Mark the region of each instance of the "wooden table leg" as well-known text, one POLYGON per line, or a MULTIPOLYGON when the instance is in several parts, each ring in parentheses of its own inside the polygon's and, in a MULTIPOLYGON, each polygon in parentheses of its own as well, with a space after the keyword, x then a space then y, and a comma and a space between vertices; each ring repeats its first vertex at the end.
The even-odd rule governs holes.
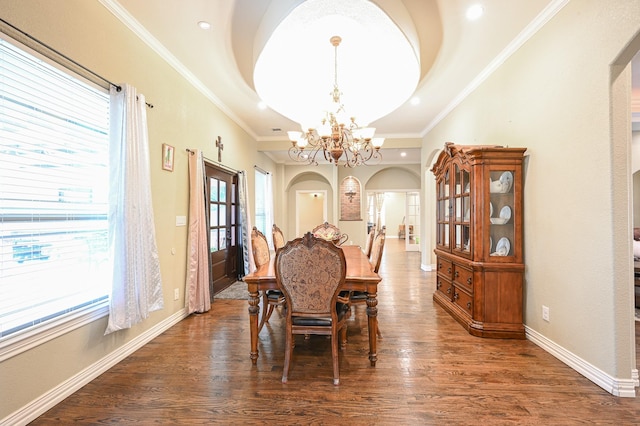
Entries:
POLYGON ((251 345, 251 349, 250 356, 251 360, 254 365, 257 363, 258 353, 257 342, 258 344, 258 324, 259 302, 259 295, 257 285, 251 285, 250 283, 249 288, 248 308, 250 325, 251 345))
POLYGON ((368 292, 367 301, 368 328, 369 338, 369 357, 371 366, 375 367, 377 359, 377 302, 377 293, 373 292, 368 292))

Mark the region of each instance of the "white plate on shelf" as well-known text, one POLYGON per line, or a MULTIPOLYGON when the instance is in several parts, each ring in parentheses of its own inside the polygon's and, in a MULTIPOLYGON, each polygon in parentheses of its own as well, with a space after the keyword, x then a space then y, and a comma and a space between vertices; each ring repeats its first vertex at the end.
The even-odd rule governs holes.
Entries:
POLYGON ((491 256, 506 256, 509 254, 510 248, 510 243, 507 237, 502 237, 498 242, 496 246, 496 251, 493 253, 491 253, 491 256))
POLYGON ((493 206, 491 202, 490 203, 490 218, 493 214, 493 206))
POLYGON ((510 171, 506 171, 500 176, 500 181, 502 185, 501 192, 505 193, 509 192, 512 186, 513 182, 513 175, 510 171))
POLYGON ((504 206, 500 211, 499 217, 506 220, 505 222, 509 220, 511 217, 511 210, 509 206, 504 206))
POLYGON ((492 242, 492 238, 490 236, 490 243, 489 252, 491 252, 493 246, 492 242))
POLYGON ((491 225, 492 224, 499 225, 503 225, 507 223, 508 219, 499 217, 497 218, 490 218, 491 225))

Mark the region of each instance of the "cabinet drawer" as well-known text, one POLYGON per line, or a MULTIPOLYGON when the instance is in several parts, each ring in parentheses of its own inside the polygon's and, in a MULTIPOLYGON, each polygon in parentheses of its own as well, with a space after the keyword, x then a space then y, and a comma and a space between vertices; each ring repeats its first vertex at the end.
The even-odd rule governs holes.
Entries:
POLYGON ((463 267, 459 265, 455 264, 454 269, 453 280, 455 284, 458 284, 465 288, 468 291, 472 293, 473 291, 473 272, 470 270, 463 267))
POLYGON ((438 257, 437 262, 437 273, 449 279, 453 278, 452 277, 453 271, 453 264, 449 261, 438 257))
POLYGON ((471 316, 473 311, 473 300, 471 296, 462 289, 454 286, 454 294, 453 301, 456 305, 460 306, 463 310, 471 316))
POLYGON ((453 294, 453 286, 451 282, 438 276, 437 279, 437 291, 441 293, 446 296, 447 299, 452 300, 453 294))

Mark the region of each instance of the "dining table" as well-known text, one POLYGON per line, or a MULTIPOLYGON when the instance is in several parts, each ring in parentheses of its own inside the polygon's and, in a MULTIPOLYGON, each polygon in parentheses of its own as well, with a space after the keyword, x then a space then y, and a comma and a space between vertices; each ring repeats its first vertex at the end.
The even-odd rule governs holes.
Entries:
MULTIPOLYGON (((346 274, 344 286, 340 289, 347 291, 359 291, 367 293, 366 310, 368 318, 369 358, 371 366, 375 366, 377 359, 377 296, 377 287, 382 278, 373 269, 368 258, 358 245, 342 245, 341 248, 345 256, 346 264, 346 274)), ((260 292, 278 289, 274 270, 275 256, 272 256, 270 262, 263 265, 244 277, 249 293, 248 301, 251 341, 250 357, 254 366, 258 361, 258 316, 260 309, 260 292)))

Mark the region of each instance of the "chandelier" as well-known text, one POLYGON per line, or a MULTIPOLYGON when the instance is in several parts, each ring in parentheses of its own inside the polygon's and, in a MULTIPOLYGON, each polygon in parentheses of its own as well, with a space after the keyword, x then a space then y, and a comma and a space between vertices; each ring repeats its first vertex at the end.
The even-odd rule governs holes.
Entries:
POLYGON ((385 138, 374 138, 375 128, 367 127, 360 127, 356 122, 354 117, 348 117, 340 99, 341 93, 338 87, 337 68, 338 70, 337 50, 342 39, 338 36, 334 36, 329 40, 334 47, 334 82, 333 89, 330 94, 333 102, 333 108, 325 113, 318 125, 307 129, 305 133, 298 131, 289 131, 288 135, 292 145, 289 149, 289 155, 292 160, 317 166, 320 152, 325 160, 338 166, 340 162, 346 167, 375 164, 380 163, 382 156, 379 150, 385 138))

